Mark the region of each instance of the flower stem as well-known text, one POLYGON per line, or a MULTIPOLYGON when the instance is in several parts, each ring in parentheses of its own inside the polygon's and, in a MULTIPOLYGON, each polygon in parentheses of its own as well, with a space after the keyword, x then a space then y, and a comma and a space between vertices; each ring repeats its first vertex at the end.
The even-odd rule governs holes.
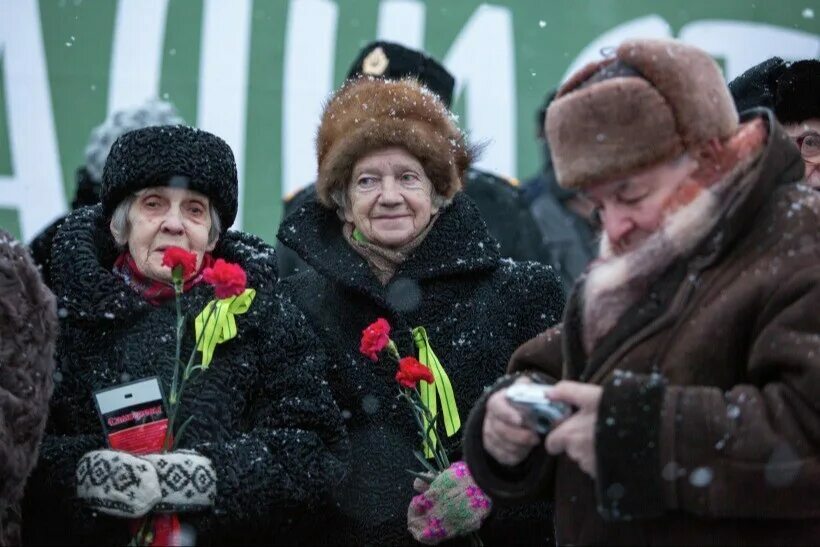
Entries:
POLYGON ((172 275, 175 293, 176 325, 176 343, 173 376, 172 383, 169 395, 169 424, 163 444, 163 451, 167 451, 170 447, 171 441, 173 437, 173 425, 180 400, 180 394, 177 392, 179 383, 181 346, 184 333, 184 317, 181 310, 181 297, 183 292, 182 267, 177 267, 172 270, 172 275))
MULTIPOLYGON (((423 413, 429 424, 433 424, 431 428, 434 437, 434 441, 436 446, 431 449, 443 463, 445 468, 449 467, 450 463, 443 443, 436 426, 436 416, 433 416, 427 406, 422 403, 421 396, 416 386, 413 389, 416 398, 418 407, 423 413)), ((425 439, 427 438, 426 431, 425 433, 425 439)))
POLYGON ((435 425, 435 421, 427 408, 421 401, 420 395, 417 389, 414 387, 412 392, 408 389, 402 389, 402 395, 410 404, 412 413, 421 434, 423 446, 430 444, 429 437, 429 432, 433 432, 433 444, 430 448, 439 470, 442 471, 449 467, 449 463, 443 443, 442 443, 435 425), (424 428, 422 417, 426 417, 430 428, 424 428), (410 393, 415 393, 415 399, 410 393))
MULTIPOLYGON (((179 375, 179 371, 181 363, 179 356, 181 341, 181 334, 178 330, 177 351, 177 357, 174 371, 174 375, 169 412, 169 423, 164 444, 164 451, 172 450, 179 446, 179 439, 184 428, 190 422, 190 418, 186 421, 180 429, 180 435, 174 436, 174 428, 176 423, 178 412, 187 383, 194 371, 203 368, 199 365, 194 366, 194 359, 200 342, 205 331, 204 327, 202 331, 195 341, 190 355, 182 373, 182 377, 180 382, 179 375)), ((206 326, 216 308, 209 303, 206 307, 206 311, 204 322, 206 326)), ((177 308, 179 314, 179 302, 177 299, 177 308)))
POLYGON ((177 267, 172 271, 175 294, 176 322, 176 344, 174 372, 171 389, 170 398, 171 405, 177 404, 176 391, 178 384, 181 349, 182 341, 184 330, 184 319, 181 310, 181 296, 183 292, 183 285, 181 275, 181 267, 177 267))
POLYGON ((152 533, 154 520, 152 515, 148 515, 143 517, 139 528, 136 534, 131 539, 128 545, 141 547, 144 546, 149 546, 153 540, 152 533))

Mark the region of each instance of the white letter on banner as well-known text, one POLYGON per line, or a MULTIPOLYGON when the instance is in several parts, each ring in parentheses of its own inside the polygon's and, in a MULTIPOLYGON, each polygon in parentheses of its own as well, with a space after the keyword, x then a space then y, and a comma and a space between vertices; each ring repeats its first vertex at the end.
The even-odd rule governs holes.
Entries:
POLYGON ((164 38, 168 5, 168 0, 119 0, 116 16, 112 52, 108 96, 108 113, 140 106, 146 101, 158 97, 164 38))
POLYGON ((383 0, 379 6, 377 35, 379 40, 388 41, 398 43, 412 49, 424 50, 425 13, 426 9, 424 4, 416 0, 383 0))
MULTIPOLYGON (((517 116, 514 45, 511 14, 508 8, 482 4, 473 14, 456 38, 445 58, 444 64, 457 81, 453 100, 464 90, 468 89, 465 112, 471 143, 489 142, 479 166, 497 173, 514 177, 516 172, 516 128, 517 116)), ((463 120, 460 127, 466 128, 463 120)))
MULTIPOLYGON (((200 75, 198 99, 198 126, 223 138, 232 149, 236 159, 239 183, 239 208, 233 226, 238 229, 242 228, 244 173, 249 61, 252 8, 252 0, 206 0, 204 5, 200 60, 200 75)), ((266 181, 255 181, 260 185, 266 181)))
POLYGON ((292 0, 289 5, 286 32, 283 78, 282 133, 282 195, 287 195, 315 180, 317 169, 314 147, 314 140, 324 103, 333 88, 333 78, 337 27, 338 7, 334 2, 326 0, 292 0))
POLYGON ((0 206, 17 208, 20 219, 21 238, 26 242, 56 217, 65 212, 64 190, 55 130, 40 19, 38 0, 0 0, 0 51, 3 61, 11 163, 14 174, 10 176, 0 176, 0 206))
POLYGON ((725 77, 729 82, 749 68, 773 56, 779 56, 786 60, 813 59, 820 57, 820 36, 802 31, 760 23, 725 20, 704 20, 687 24, 681 29, 679 37, 682 41, 703 49, 713 56, 724 59, 725 77))

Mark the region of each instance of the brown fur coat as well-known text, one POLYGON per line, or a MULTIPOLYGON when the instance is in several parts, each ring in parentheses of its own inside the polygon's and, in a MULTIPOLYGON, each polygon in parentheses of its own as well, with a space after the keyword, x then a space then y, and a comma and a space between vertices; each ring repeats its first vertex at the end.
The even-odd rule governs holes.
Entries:
POLYGON ((694 247, 671 262, 588 354, 583 348, 583 277, 570 297, 562 325, 523 344, 511 358, 509 372, 541 372, 555 380, 562 378, 603 385, 595 438, 597 466, 595 481, 564 455, 551 459, 541 446, 518 468, 504 468, 492 460, 480 444, 485 403, 476 403, 465 431, 465 455, 478 484, 498 502, 553 497, 558 541, 570 544, 815 544, 820 536, 820 234, 820 193, 796 183, 804 171, 799 153, 767 110, 764 117, 772 131, 760 156, 720 204, 717 223, 694 247))
POLYGON ((41 280, 39 272, 23 246, 0 229, 0 545, 20 544, 20 503, 27 477, 35 463, 47 415, 48 403, 52 390, 53 355, 57 329, 54 296, 41 280))

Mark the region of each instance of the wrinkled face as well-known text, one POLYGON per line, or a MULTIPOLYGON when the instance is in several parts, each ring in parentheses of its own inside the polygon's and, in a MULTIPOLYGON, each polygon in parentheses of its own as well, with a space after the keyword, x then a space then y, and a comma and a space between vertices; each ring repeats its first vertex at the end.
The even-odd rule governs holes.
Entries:
POLYGON ((805 166, 805 183, 814 188, 820 189, 820 118, 811 118, 800 123, 784 125, 785 132, 793 139, 800 149, 805 166))
POLYGON ((697 162, 685 154, 681 157, 648 169, 628 178, 605 183, 593 187, 584 193, 599 209, 601 225, 610 242, 613 252, 618 255, 635 249, 661 226, 667 210, 667 204, 677 189, 686 182, 698 166, 697 162))
POLYGON ((396 248, 412 241, 429 224, 431 217, 438 212, 432 205, 432 185, 419 161, 404 149, 393 147, 376 151, 362 157, 355 163, 347 190, 348 202, 344 219, 353 223, 369 242, 386 248, 396 248))
POLYGON ((204 253, 213 250, 216 242, 209 244, 208 237, 211 224, 209 201, 207 197, 197 192, 181 188, 153 187, 138 192, 128 214, 128 218, 130 229, 127 242, 129 251, 141 273, 152 279, 172 283, 171 269, 162 265, 163 254, 166 248, 172 246, 180 247, 197 255, 197 270, 200 267, 204 253))

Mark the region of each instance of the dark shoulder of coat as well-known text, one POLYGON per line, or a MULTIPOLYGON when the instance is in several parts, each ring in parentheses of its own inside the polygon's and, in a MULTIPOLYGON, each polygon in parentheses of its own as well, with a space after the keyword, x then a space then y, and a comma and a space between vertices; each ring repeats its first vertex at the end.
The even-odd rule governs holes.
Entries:
POLYGON ((53 244, 53 240, 65 218, 64 216, 57 219, 35 236, 29 244, 29 249, 33 260, 40 269, 43 281, 47 286, 51 287, 51 253, 53 244))
POLYGON ((486 223, 489 233, 500 245, 501 256, 521 261, 532 260, 546 264, 539 240, 537 228, 523 200, 522 194, 517 182, 486 171, 471 168, 466 173, 464 183, 464 193, 474 201, 486 223))
MULTIPOLYGON (((276 250, 278 270, 280 278, 285 278, 295 274, 309 270, 310 266, 293 250, 277 239, 275 246, 276 250)), ((286 197, 283 203, 283 209, 282 216, 283 220, 306 203, 313 200, 316 196, 315 183, 311 183, 290 196, 286 197)))
POLYGON ((543 262, 552 266, 561 278, 565 293, 568 295, 576 280, 597 253, 597 239, 595 231, 587 220, 578 215, 567 207, 564 200, 573 195, 558 186, 554 173, 550 168, 525 182, 523 186, 524 200, 538 232, 538 239, 543 262))

